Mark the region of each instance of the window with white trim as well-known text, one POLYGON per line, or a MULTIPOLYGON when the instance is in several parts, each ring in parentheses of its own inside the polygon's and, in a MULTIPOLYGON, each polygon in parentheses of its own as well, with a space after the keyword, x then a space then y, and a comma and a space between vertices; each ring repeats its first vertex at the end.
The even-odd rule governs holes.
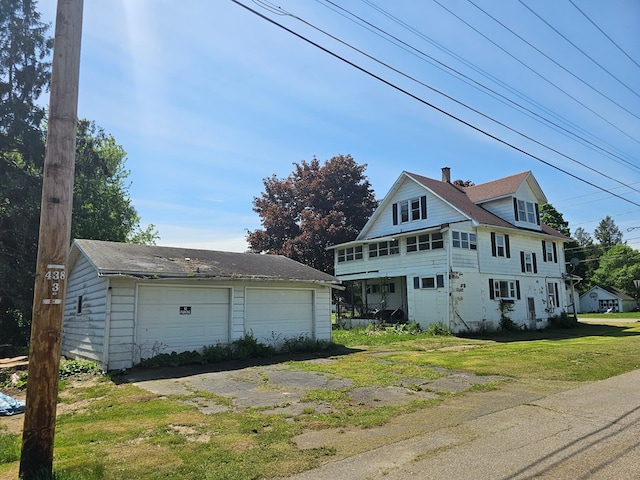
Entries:
POLYGON ((547 282, 548 305, 548 309, 554 309, 558 307, 558 297, 559 293, 558 288, 558 284, 554 282, 547 282))
POLYGON ((524 255, 524 269, 525 273, 533 273, 533 260, 532 253, 530 252, 525 252, 524 255))
POLYGON ((425 234, 407 237, 406 242, 406 250, 408 253, 433 249, 444 248, 443 235, 442 233, 435 233, 431 234, 425 234))
POLYGON ((556 242, 549 242, 542 239, 542 246, 543 260, 546 262, 550 262, 557 263, 558 261, 556 242))
POLYGON ((505 280, 489 279, 489 293, 491 299, 506 300, 513 300, 520 299, 520 285, 519 280, 505 280))
POLYGON ((434 276, 418 277, 414 277, 413 281, 414 283, 414 289, 427 289, 444 288, 444 274, 438 274, 434 276))
POLYGON ((521 273, 538 273, 537 267, 537 263, 536 254, 533 252, 528 252, 520 251, 521 267, 521 273))
POLYGON ((491 231, 491 246, 492 256, 499 257, 510 258, 510 243, 508 234, 499 234, 491 231))
POLYGON ((369 244, 369 258, 373 258, 378 257, 399 254, 399 240, 393 240, 389 241, 386 241, 369 244))
POLYGON ((362 246, 357 246, 353 247, 349 247, 342 249, 338 249, 337 257, 339 263, 346 262, 363 259, 363 251, 362 246))
POLYGON ((540 225, 539 215, 539 211, 538 206, 535 202, 530 202, 514 198, 514 212, 516 221, 524 222, 536 225, 540 225))
POLYGON ((553 248, 554 244, 550 242, 545 242, 545 254, 544 252, 545 257, 545 261, 549 262, 553 262, 554 261, 553 248))
POLYGON ((405 223, 425 219, 427 218, 427 196, 422 196, 401 201, 393 204, 392 207, 392 215, 393 225, 397 225, 400 223, 405 223))
POLYGON ((461 248, 475 250, 477 249, 476 234, 456 231, 452 231, 452 237, 453 247, 457 248, 461 248))

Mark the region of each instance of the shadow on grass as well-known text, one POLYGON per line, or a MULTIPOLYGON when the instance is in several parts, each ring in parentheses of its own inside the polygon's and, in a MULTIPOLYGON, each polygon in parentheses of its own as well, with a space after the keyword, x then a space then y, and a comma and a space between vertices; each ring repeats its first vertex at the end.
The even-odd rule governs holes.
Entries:
POLYGON ((461 338, 465 338, 483 340, 489 340, 497 342, 515 342, 543 340, 560 340, 592 336, 609 337, 631 337, 640 335, 640 329, 635 329, 638 325, 634 323, 615 325, 588 323, 578 322, 577 326, 570 328, 549 328, 542 330, 506 331, 478 333, 462 333, 455 335, 461 338))
POLYGON ((137 366, 122 372, 109 372, 112 380, 115 384, 130 383, 132 378, 138 380, 154 380, 175 378, 176 379, 204 373, 240 370, 251 367, 256 367, 274 365, 290 361, 306 361, 346 355, 361 352, 361 349, 353 348, 334 343, 331 349, 314 352, 300 352, 274 355, 269 357, 229 360, 214 363, 177 366, 143 367, 137 366))

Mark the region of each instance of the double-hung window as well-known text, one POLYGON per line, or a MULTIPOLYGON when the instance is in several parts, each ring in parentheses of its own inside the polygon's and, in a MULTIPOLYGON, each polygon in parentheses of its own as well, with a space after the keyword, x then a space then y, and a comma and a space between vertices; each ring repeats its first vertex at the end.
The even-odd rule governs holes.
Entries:
POLYGON ((520 251, 521 267, 521 273, 537 273, 537 265, 536 254, 533 252, 528 252, 520 251))
POLYGON ((392 240, 390 241, 386 241, 369 244, 369 257, 372 258, 384 256, 393 255, 399 254, 399 240, 392 240))
POLYGON ((444 274, 438 274, 434 276, 418 277, 414 277, 413 281, 414 283, 414 289, 427 289, 444 288, 444 274))
POLYGON ((461 248, 475 250, 477 249, 476 234, 464 232, 454 231, 453 230, 452 235, 453 247, 457 248, 461 248))
POLYGON ((338 249, 338 261, 339 263, 357 260, 361 260, 363 257, 363 253, 362 246, 357 246, 355 247, 349 247, 342 249, 338 249))
POLYGON ((553 309, 558 308, 558 303, 559 293, 558 284, 554 282, 548 282, 547 284, 548 304, 548 308, 553 309))
POLYGON ((426 219, 427 217, 427 195, 405 200, 392 204, 392 217, 393 225, 395 225, 426 219))
POLYGON ((489 279, 489 294, 491 299, 506 300, 513 300, 520 299, 520 285, 519 280, 507 280, 489 279))
POLYGON ((510 258, 510 249, 509 234, 499 234, 491 231, 491 246, 492 256, 499 257, 510 258))
POLYGON ((539 214, 539 209, 536 203, 514 198, 514 213, 516 221, 524 222, 536 225, 540 225, 539 214))

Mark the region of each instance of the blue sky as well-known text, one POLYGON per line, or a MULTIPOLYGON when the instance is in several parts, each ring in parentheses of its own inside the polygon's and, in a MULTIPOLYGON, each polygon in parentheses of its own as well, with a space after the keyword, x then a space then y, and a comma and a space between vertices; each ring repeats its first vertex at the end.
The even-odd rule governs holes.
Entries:
MULTIPOLYGON (((442 166, 450 166, 452 179, 471 180, 477 184, 531 169, 551 203, 563 214, 573 232, 579 226, 592 233, 600 220, 610 214, 632 247, 640 248, 640 226, 640 3, 635 0, 489 0, 350 0, 331 3, 324 0, 239 0, 244 4, 392 84, 395 88, 340 60, 228 0, 86 0, 84 10, 78 116, 97 122, 125 148, 131 184, 130 195, 144 225, 154 223, 161 237, 157 244, 234 251, 246 251, 245 231, 260 228, 260 219, 252 210, 252 199, 263 191, 263 177, 289 175, 293 162, 315 158, 324 161, 338 154, 351 154, 358 163, 367 163, 367 175, 379 200, 404 170, 440 179, 442 166), (523 154, 432 108, 427 102, 543 160, 523 154), (367 57, 316 30, 323 30, 371 56, 367 57), (604 192, 570 175, 612 192, 604 192), (383 32, 397 38, 391 43, 383 32), (358 24, 349 12, 361 18, 358 24)), ((55 1, 39 2, 44 21, 54 23, 55 1)))

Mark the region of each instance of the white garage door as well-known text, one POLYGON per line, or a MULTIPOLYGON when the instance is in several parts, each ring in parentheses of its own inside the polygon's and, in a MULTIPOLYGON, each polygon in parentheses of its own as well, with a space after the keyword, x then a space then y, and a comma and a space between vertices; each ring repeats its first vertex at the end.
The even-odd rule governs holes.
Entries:
POLYGON ((180 352, 200 349, 205 346, 229 342, 230 289, 226 288, 214 288, 171 286, 139 286, 135 353, 137 358, 149 358, 160 353, 180 352))
POLYGON ((247 333, 252 332, 254 337, 259 341, 266 343, 281 342, 285 339, 298 338, 301 334, 313 339, 313 291, 309 290, 279 289, 248 289, 246 296, 246 314, 245 329, 247 333))

